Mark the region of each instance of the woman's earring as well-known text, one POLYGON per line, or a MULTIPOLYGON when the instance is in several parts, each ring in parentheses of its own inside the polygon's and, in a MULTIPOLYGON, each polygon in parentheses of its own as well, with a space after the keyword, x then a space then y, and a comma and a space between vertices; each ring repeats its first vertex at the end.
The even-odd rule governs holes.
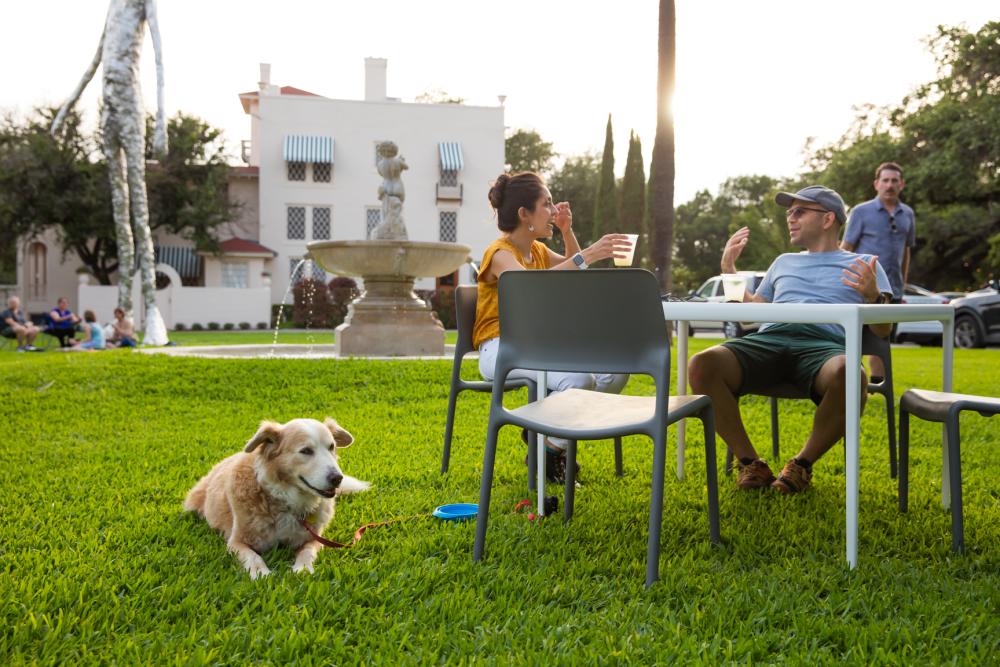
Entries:
POLYGON ((529 232, 533 232, 534 230, 534 226, 529 224, 528 229, 529 232))

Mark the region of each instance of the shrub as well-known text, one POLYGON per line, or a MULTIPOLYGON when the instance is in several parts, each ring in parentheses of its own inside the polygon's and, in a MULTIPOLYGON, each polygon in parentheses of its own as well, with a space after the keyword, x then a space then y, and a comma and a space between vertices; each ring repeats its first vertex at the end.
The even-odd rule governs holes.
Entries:
POLYGON ((435 290, 417 290, 418 296, 426 301, 439 320, 446 329, 455 329, 457 325, 455 311, 454 288, 450 287, 442 287, 435 290))
POLYGON ((268 324, 262 321, 257 323, 256 328, 260 330, 264 330, 269 328, 268 324))
POLYGON ((185 331, 187 326, 183 323, 176 323, 174 326, 174 330, 177 331, 185 331))
POLYGON ((345 277, 336 277, 327 284, 313 280, 301 280, 293 287, 294 305, 291 318, 296 327, 309 328, 334 328, 342 323, 346 317, 349 305, 359 294, 355 280, 345 277))
POLYGON ((235 329, 235 324, 231 322, 227 322, 223 324, 223 329, 227 331, 231 331, 231 330, 235 329))
POLYGON ((207 326, 208 326, 208 329, 212 331, 216 331, 220 329, 220 327, 219 323, 215 322, 209 322, 207 326))
POLYGON ((240 330, 248 330, 252 327, 251 326, 249 322, 239 322, 238 326, 240 330))
POLYGON ((195 323, 191 325, 191 330, 194 331, 200 331, 204 330, 204 326, 199 323, 195 323))

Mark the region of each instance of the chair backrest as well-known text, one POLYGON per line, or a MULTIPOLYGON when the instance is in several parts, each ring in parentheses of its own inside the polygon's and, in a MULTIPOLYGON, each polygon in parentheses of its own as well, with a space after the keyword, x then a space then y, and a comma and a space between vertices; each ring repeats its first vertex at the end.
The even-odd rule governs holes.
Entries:
POLYGON ((875 334, 867 325, 862 328, 862 337, 861 342, 862 354, 880 357, 887 370, 891 368, 891 346, 888 338, 883 338, 875 334))
POLYGON ((457 336, 455 350, 455 359, 460 359, 473 350, 472 340, 478 297, 478 285, 459 285, 454 291, 456 315, 457 336))
POLYGON ((641 269, 593 269, 584 271, 506 271, 499 279, 500 348, 496 368, 496 378, 504 377, 512 368, 572 372, 640 373, 653 376, 659 392, 669 375, 670 351, 659 286, 653 274, 641 269))

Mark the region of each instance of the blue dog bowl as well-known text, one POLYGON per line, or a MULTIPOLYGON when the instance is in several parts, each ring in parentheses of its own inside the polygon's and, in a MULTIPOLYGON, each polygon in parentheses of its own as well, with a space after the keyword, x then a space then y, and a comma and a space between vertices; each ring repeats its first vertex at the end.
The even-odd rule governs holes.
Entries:
POLYGON ((458 503, 456 504, 448 504, 437 507, 433 512, 434 516, 446 521, 464 521, 476 517, 478 512, 478 505, 470 503, 458 503))

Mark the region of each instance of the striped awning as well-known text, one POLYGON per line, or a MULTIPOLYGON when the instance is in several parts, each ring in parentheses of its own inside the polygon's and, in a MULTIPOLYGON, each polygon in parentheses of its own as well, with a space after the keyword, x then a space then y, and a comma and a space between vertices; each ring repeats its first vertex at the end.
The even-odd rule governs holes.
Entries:
POLYGON ((195 248, 169 246, 156 246, 154 250, 155 254, 155 262, 165 264, 172 267, 183 278, 192 278, 200 276, 202 258, 195 254, 195 248))
POLYGON ((442 171, 461 171, 464 165, 460 142, 440 142, 439 146, 440 166, 442 171))
POLYGON ((332 137, 305 135, 288 135, 284 137, 283 150, 283 160, 290 162, 304 162, 333 164, 334 148, 334 141, 332 137))

